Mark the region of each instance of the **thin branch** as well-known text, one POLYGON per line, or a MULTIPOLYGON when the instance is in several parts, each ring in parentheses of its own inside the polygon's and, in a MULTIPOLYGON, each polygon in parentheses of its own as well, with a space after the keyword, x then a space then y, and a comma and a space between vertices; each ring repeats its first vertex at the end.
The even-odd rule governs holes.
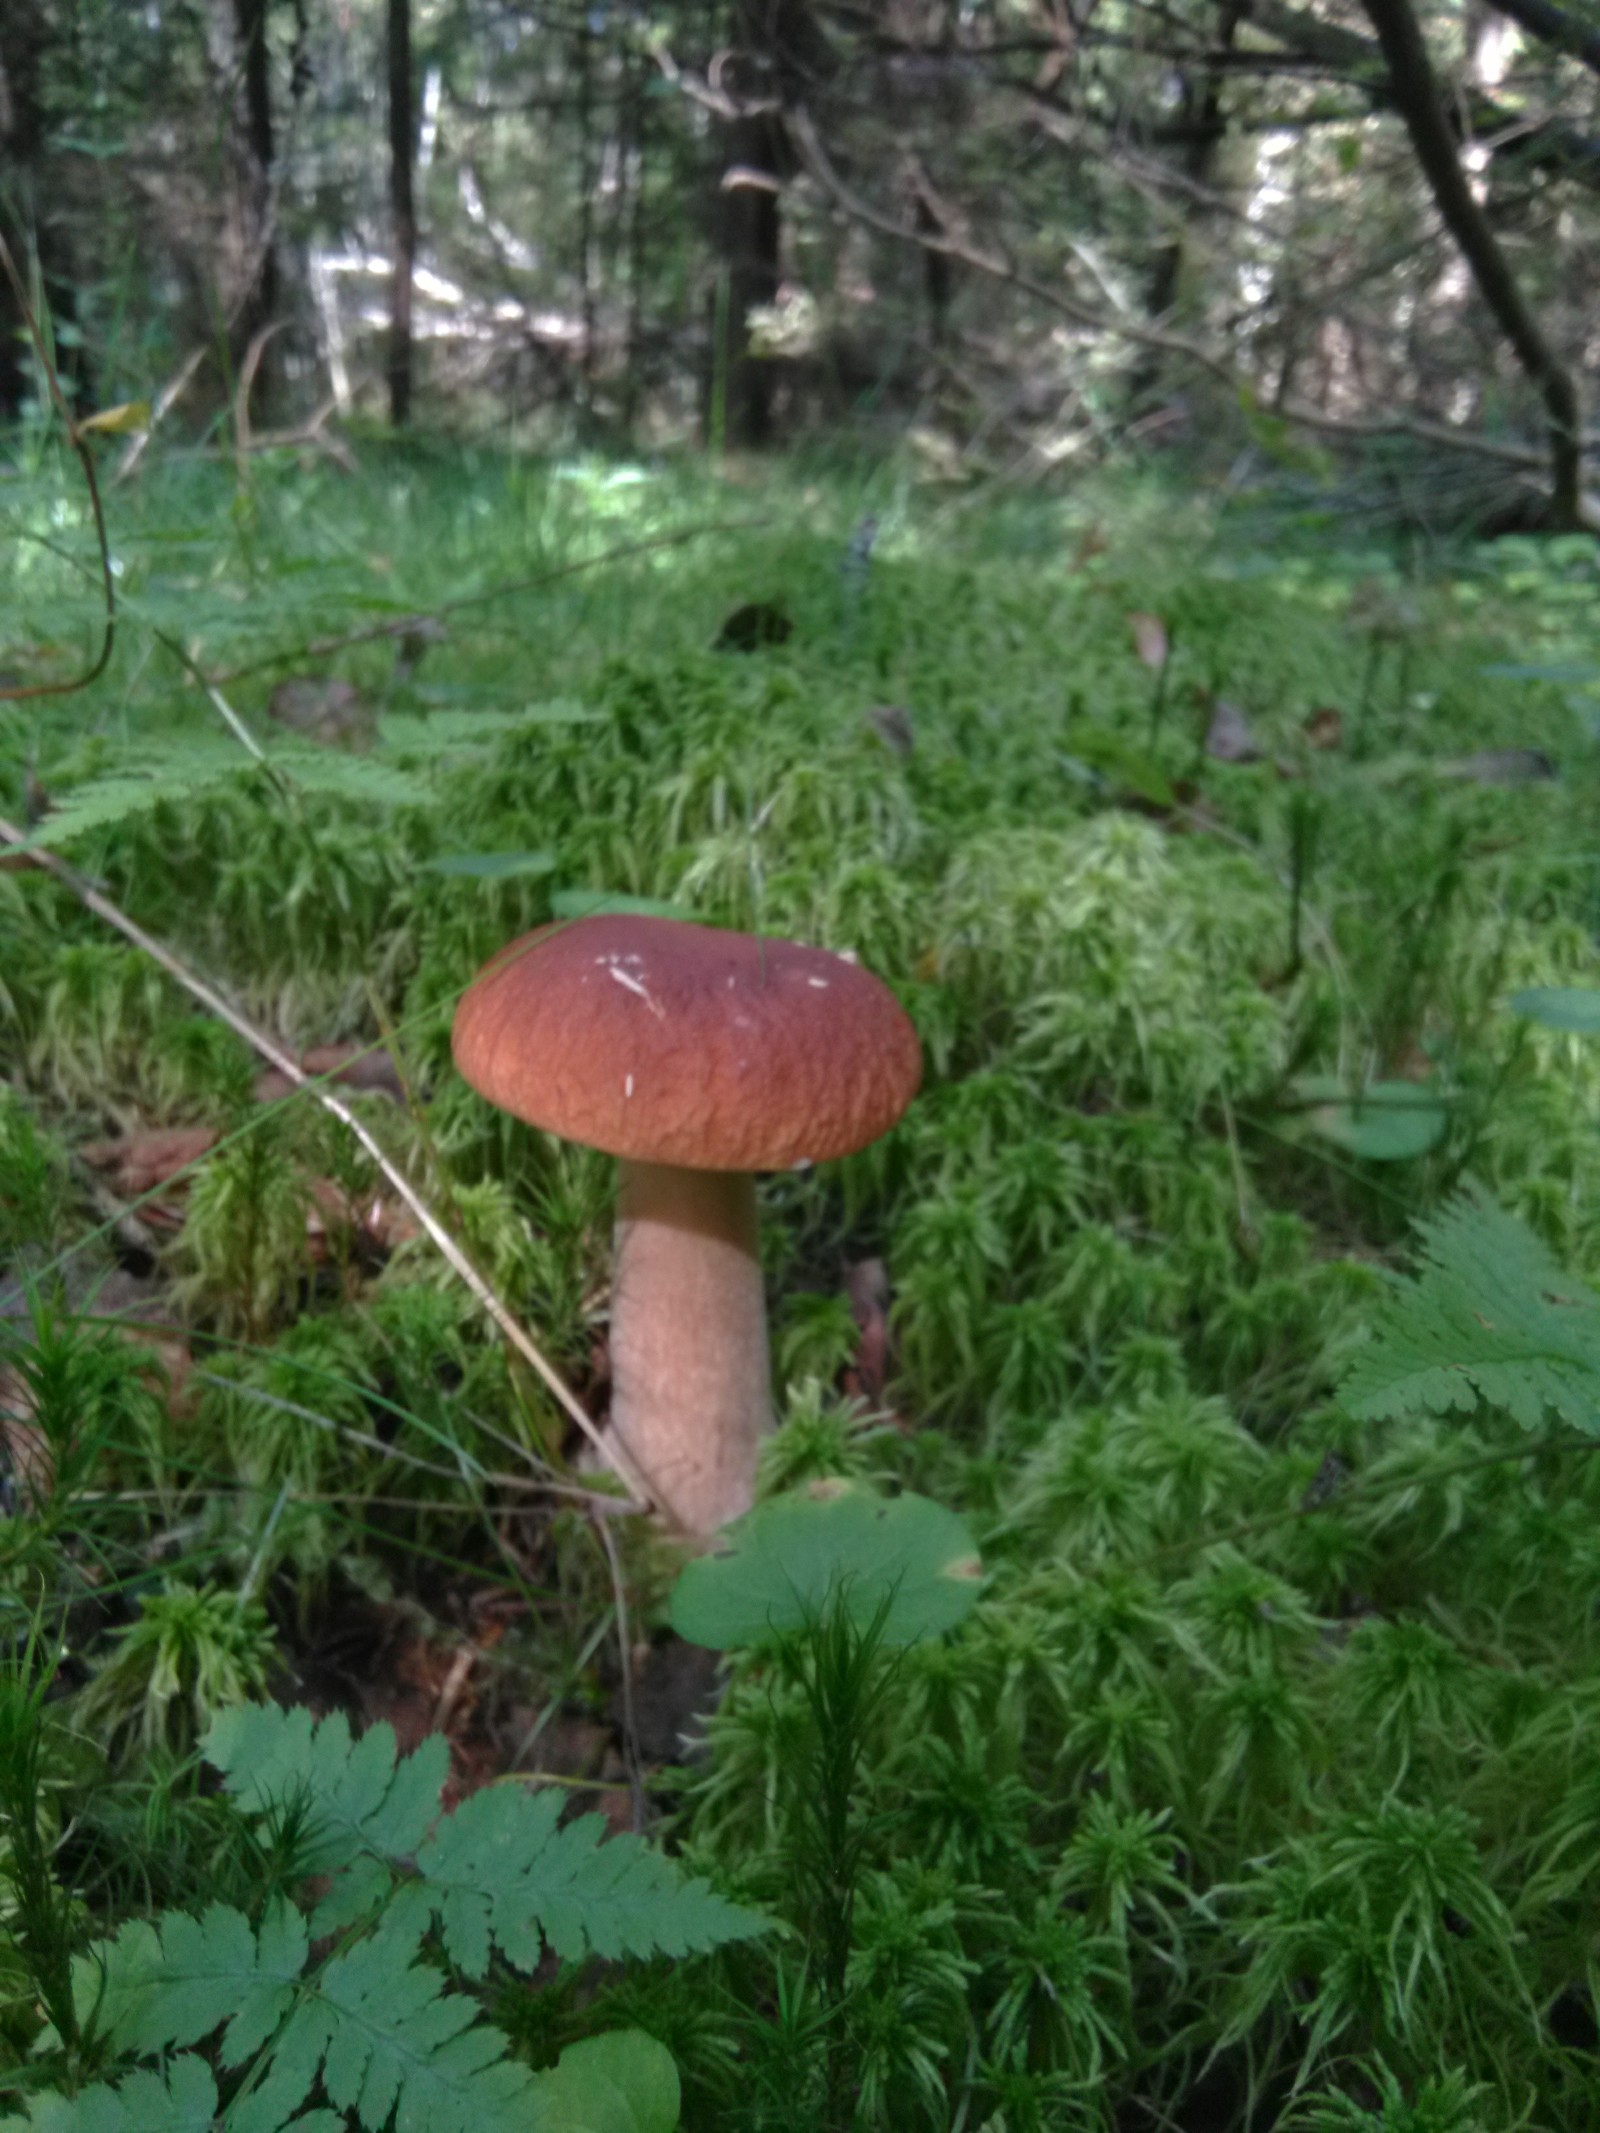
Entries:
POLYGON ((1600 28, 1548 0, 1490 0, 1496 11, 1509 17, 1543 42, 1566 53, 1600 76, 1600 28))
MULTIPOLYGON (((292 1055, 53 852, 31 848, 33 864, 54 876, 87 908, 149 956, 206 1009, 223 1021, 264 1059, 336 1119, 360 1145, 507 1342, 534 1371, 561 1408, 624 1485, 631 1501, 639 1503, 632 1479, 623 1470, 611 1446, 569 1388, 403 1172, 386 1153, 364 1122, 332 1089, 304 1071, 292 1055)), ((19 848, 30 844, 26 833, 0 817, 0 842, 19 848)))
MULTIPOLYGON (((985 252, 947 233, 921 231, 874 207, 844 183, 826 156, 808 112, 796 106, 787 117, 807 171, 845 214, 890 238, 945 257, 1011 287, 1088 331, 1181 356, 1223 381, 1234 393, 1249 393, 1249 383, 1226 357, 1189 337, 1121 314, 1111 315, 1025 273, 1003 255, 985 252)), ((1507 444, 1419 417, 1397 414, 1369 419, 1335 416, 1300 400, 1290 399, 1272 406, 1272 417, 1329 434, 1367 440, 1400 434, 1518 467, 1548 470, 1548 455, 1534 448, 1507 444)), ((1592 451, 1600 440, 1583 439, 1581 448, 1592 451)))
POLYGON ((0 699, 15 701, 70 694, 91 685, 107 669, 116 636, 116 599, 107 528, 92 453, 66 401, 55 366, 46 350, 32 302, 4 236, 0 231, 0 265, 12 287, 52 403, 66 430, 68 440, 81 466, 90 501, 100 561, 100 579, 105 611, 102 644, 95 662, 77 677, 63 682, 45 682, 0 690, 0 699))
POLYGON ((115 487, 131 476, 153 440, 157 427, 180 399, 210 352, 203 344, 191 350, 178 369, 162 388, 152 404, 149 422, 143 430, 133 439, 112 473, 109 486, 115 487))
POLYGON ((1437 209, 1455 241, 1483 299, 1545 406, 1552 482, 1551 515, 1557 525, 1571 531, 1585 522, 1582 488, 1583 439, 1579 393, 1575 377, 1549 342, 1462 167, 1420 26, 1409 0, 1363 0, 1389 69, 1391 95, 1437 209))

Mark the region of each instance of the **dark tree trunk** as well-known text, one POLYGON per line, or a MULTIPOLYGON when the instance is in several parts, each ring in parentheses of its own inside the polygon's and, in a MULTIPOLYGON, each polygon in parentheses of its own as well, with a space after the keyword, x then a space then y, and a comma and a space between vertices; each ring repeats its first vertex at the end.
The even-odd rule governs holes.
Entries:
MULTIPOLYGON (((3 33, 0 37, 0 171, 8 176, 14 230, 21 222, 32 245, 50 318, 73 326, 77 323, 77 288, 67 228, 53 201, 46 164, 45 82, 55 32, 38 0, 3 0, 3 33)), ((0 275, 0 418, 18 418, 33 388, 25 320, 7 279, 0 275)), ((87 353, 79 336, 71 334, 56 342, 55 359, 62 384, 82 409, 93 403, 93 387, 87 353)))
POLYGON ((598 163, 594 153, 594 39, 586 12, 578 28, 579 218, 578 237, 581 334, 580 358, 581 418, 586 425, 594 415, 597 327, 595 196, 598 163))
POLYGON ((1582 523, 1582 450, 1580 401, 1575 381, 1544 336, 1462 168, 1441 95, 1410 0, 1362 0, 1378 36, 1389 73, 1394 101, 1443 221, 1456 242, 1484 300, 1545 405, 1552 474, 1551 523, 1573 529, 1582 523))
POLYGON ((414 195, 415 135, 410 0, 387 0, 388 127, 390 158, 390 193, 393 250, 387 373, 391 424, 399 430, 409 424, 415 379, 412 316, 417 230, 414 195))
POLYGON ((745 111, 728 122, 722 163, 719 222, 726 300, 717 307, 721 341, 713 360, 726 382, 727 429, 730 442, 758 447, 773 440, 774 375, 771 365, 749 351, 751 312, 776 300, 780 283, 782 234, 781 187, 796 165, 783 112, 795 104, 812 100, 831 70, 831 53, 810 12, 808 0, 735 0, 732 29, 737 66, 731 72, 732 93, 749 104, 777 107, 745 111))
POLYGON ((623 403, 624 425, 631 430, 638 413, 642 381, 646 238, 646 190, 648 166, 647 124, 649 113, 645 67, 647 62, 630 47, 624 55, 625 81, 622 168, 625 185, 625 248, 628 297, 625 334, 623 403))
POLYGON ((275 151, 267 22, 268 0, 233 0, 235 33, 241 74, 242 104, 241 151, 243 203, 243 279, 236 308, 236 353, 240 352, 274 319, 278 297, 273 166, 275 151))
POLYGON ((773 375, 769 364, 750 350, 751 317, 756 308, 774 303, 779 290, 781 235, 779 149, 776 119, 767 114, 734 120, 729 126, 721 196, 721 241, 727 284, 726 302, 718 307, 723 343, 716 357, 726 384, 727 441, 757 449, 771 442, 773 433, 773 375))
POLYGON ((1600 75, 1600 27, 1547 0, 1493 0, 1496 11, 1510 18, 1539 39, 1577 59, 1595 73, 1600 75))
MULTIPOLYGON (((1214 63, 1182 79, 1183 117, 1189 129, 1179 168, 1192 190, 1181 210, 1182 218, 1170 241, 1156 253, 1151 269, 1146 306, 1152 319, 1162 320, 1177 301, 1194 230, 1205 219, 1206 207, 1199 195, 1211 182, 1217 154, 1227 135, 1227 118, 1223 101, 1224 67, 1214 63)), ((1135 405, 1149 397, 1160 384, 1161 354, 1152 348, 1138 364, 1130 382, 1130 398, 1135 405)), ((1218 58, 1230 52, 1248 0, 1220 0, 1216 29, 1218 58)))

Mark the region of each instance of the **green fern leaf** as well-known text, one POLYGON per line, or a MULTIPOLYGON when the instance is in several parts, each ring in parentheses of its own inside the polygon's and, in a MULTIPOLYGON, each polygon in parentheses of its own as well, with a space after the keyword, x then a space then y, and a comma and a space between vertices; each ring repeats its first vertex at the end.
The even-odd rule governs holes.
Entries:
POLYGON ((590 1814, 559 1825, 563 1803, 557 1795, 508 1784, 480 1790, 437 1827, 416 1855, 420 1879, 400 1898, 407 1916, 436 1915, 451 1959, 471 1978, 485 1975, 492 1941, 515 1967, 532 1972, 545 1944, 563 1959, 689 1954, 764 1932, 767 1920, 718 1896, 705 1882, 684 1879, 675 1865, 633 1836, 602 1841, 604 1818, 590 1814))
MULTIPOLYGON (((476 2002, 449 1989, 442 1973, 415 1960, 415 1937, 400 1923, 387 1921, 379 1931, 357 1942, 328 1965, 291 2019, 274 2054, 274 2079, 303 2082, 298 2103, 320 2067, 324 2091, 336 2108, 354 2112, 366 2133, 380 2133, 394 2119, 395 2133, 528 2133, 538 2123, 528 2107, 534 2079, 529 2069, 505 2058, 507 2039, 478 2018, 476 2002)), ((230 2133, 267 2133, 244 2113, 230 2118, 230 2133)))
MULTIPOLYGON (((117 824, 169 802, 186 802, 255 772, 256 767, 233 739, 221 736, 193 738, 130 754, 113 769, 64 793, 29 842, 55 850, 94 830, 117 824)), ((303 792, 390 807, 426 804, 430 797, 427 786, 394 762, 290 743, 271 750, 266 760, 303 792)))
MULTIPOLYGON (((317 1723, 303 1706, 288 1711, 271 1704, 237 1706, 219 1714, 207 1734, 203 1752, 223 1774, 225 1786, 247 1813, 262 1814, 298 1806, 305 1816, 308 1870, 331 1875, 365 1862, 409 1862, 438 1815, 440 1794, 448 1772, 449 1750, 443 1736, 428 1736, 412 1754, 398 1761, 395 1734, 385 1722, 372 1726, 355 1742, 344 1714, 335 1713, 317 1723)), ((329 1921, 319 1912, 318 1931, 329 1930, 329 1921)))
POLYGON ((726 1901, 632 1837, 599 1842, 606 1825, 595 1815, 560 1826, 561 1797, 512 1785, 485 1788, 440 1822, 437 1804, 448 1766, 448 1747, 435 1735, 397 1765, 394 1732, 380 1723, 353 1743, 347 1721, 337 1712, 315 1725, 309 1712, 268 1706, 238 1706, 217 1717, 204 1750, 247 1813, 267 1813, 298 1805, 306 1818, 306 1860, 311 1870, 339 1876, 312 1925, 318 1936, 363 1917, 388 1890, 388 1867, 415 1867, 420 1879, 401 1893, 396 1913, 419 1935, 437 1915, 452 1958, 469 1977, 485 1975, 492 1943, 523 1970, 536 1968, 544 1941, 563 1957, 694 1953, 766 1930, 763 1917, 726 1901))
POLYGON ((1381 1309, 1374 1337, 1356 1358, 1342 1389, 1351 1412, 1360 1417, 1391 1417, 1418 1411, 1472 1410, 1480 1400, 1507 1412, 1526 1429, 1538 1428, 1550 1409, 1584 1433, 1600 1434, 1600 1297, 1566 1274, 1535 1235, 1480 1187, 1469 1187, 1437 1217, 1421 1223, 1422 1267, 1417 1279, 1398 1284, 1381 1309))
POLYGON ((109 1940, 98 1942, 74 1964, 74 1993, 83 2021, 94 2021, 116 2047, 144 2054, 193 2045, 227 2022, 222 2062, 236 2065, 260 2046, 288 2013, 310 1942, 304 1919, 285 1905, 274 1906, 257 1933, 243 1913, 218 1903, 198 1917, 169 1912, 155 1922, 134 1921, 109 1940))
POLYGON ((217 2089, 210 2070, 200 2058, 183 2054, 162 2072, 138 2071, 115 2086, 95 2083, 72 2098, 46 2094, 28 2100, 28 2116, 0 2119, 0 2133, 210 2133, 217 2109, 217 2089))
POLYGON ((425 805, 431 798, 428 789, 420 780, 395 764, 371 755, 346 754, 336 749, 286 746, 273 750, 267 760, 287 775, 301 791, 352 801, 391 806, 425 805))
POLYGON ((185 801, 238 776, 245 763, 238 744, 218 735, 211 738, 190 737, 181 745, 136 753, 123 760, 117 768, 65 792, 42 822, 29 842, 55 850, 90 831, 148 812, 167 801, 185 801))

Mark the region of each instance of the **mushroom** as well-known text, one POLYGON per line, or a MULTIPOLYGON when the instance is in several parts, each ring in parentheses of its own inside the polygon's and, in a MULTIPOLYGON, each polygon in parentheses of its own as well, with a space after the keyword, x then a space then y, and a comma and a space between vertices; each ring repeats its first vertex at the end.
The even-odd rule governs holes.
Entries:
POLYGON ((523 936, 488 963, 460 1000, 451 1039, 458 1070, 492 1104, 546 1130, 620 1157, 611 1312, 612 1429, 623 1461, 666 1517, 686 1534, 704 1537, 751 1506, 760 1439, 774 1427, 754 1174, 829 1159, 867 1146, 898 1120, 920 1084, 920 1049, 912 1024, 886 986, 848 960, 820 949, 655 917, 600 915, 523 936))

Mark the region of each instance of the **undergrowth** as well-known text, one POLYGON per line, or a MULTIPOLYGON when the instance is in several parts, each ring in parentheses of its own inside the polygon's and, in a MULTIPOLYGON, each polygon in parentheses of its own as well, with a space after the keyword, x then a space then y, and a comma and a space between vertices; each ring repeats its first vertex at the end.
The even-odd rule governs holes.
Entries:
MULTIPOLYGON (((448 1020, 461 985, 513 933, 619 895, 851 951, 895 985, 923 1039, 925 1089, 899 1128, 862 1156, 764 1184, 764 1240, 787 1419, 763 1465, 770 1493, 838 1476, 959 1506, 988 1574, 967 1627, 899 1651, 848 1635, 734 1658, 699 1760, 660 1778, 671 1845, 786 1931, 703 1960, 489 1982, 512 2085, 588 2036, 640 2028, 673 2052, 687 2125, 1025 2130, 1184 2125, 1484 2133, 1595 2122, 1600 1801, 1585 1756, 1597 1705, 1593 1281, 1600 1272, 1600 1061, 1581 1016, 1517 1008, 1595 986, 1593 553, 1510 541, 1419 578, 1311 535, 1254 553, 1217 513, 1142 490, 993 508, 911 494, 890 474, 782 472, 748 495, 667 470, 436 460, 378 454, 361 480, 262 467, 245 536, 208 471, 159 467, 114 501, 122 638, 92 698, 0 707, 0 807, 291 1046, 382 1055, 382 1085, 342 1090, 586 1396, 603 1389, 609 1167, 492 1112, 451 1071, 448 1020), (368 746, 320 749, 266 716, 274 682, 330 672, 363 692, 368 746), (419 668, 373 637, 311 660, 306 645, 459 600, 419 668), (713 647, 730 607, 781 598, 795 633, 748 656, 713 647), (172 648, 178 635, 262 746, 247 759, 172 648), (1258 760, 1206 752, 1218 696, 1244 713, 1258 760), (615 546, 736 519, 747 523, 559 577, 615 546), (1172 650, 1156 689, 1128 615, 1160 617, 1172 650), (1423 1218, 1424 1274, 1402 1307, 1386 1282, 1423 1218), (841 569, 866 508, 881 524, 866 581, 841 569)), ((106 2094, 107 2126, 213 2122, 250 2054, 147 2026, 148 2069, 114 2057, 106 1950, 165 1951, 161 1917, 287 1949, 302 1823, 251 1824, 202 1780, 199 1745, 265 1691, 294 1701, 342 1609, 439 1626, 481 1647, 482 1705, 524 1740, 607 1709, 619 1637, 656 1628, 670 1569, 623 1520, 619 1591, 546 1391, 502 1350, 368 1158, 304 1098, 261 1087, 245 1049, 46 872, 0 869, 0 1604, 16 1665, 0 1949, 0 2080, 106 2094), (122 1185, 95 1145, 203 1128, 184 1168, 122 1185)), ((94 614, 44 463, 4 499, 17 576, 0 665, 51 675, 94 614)), ((390 1967, 435 2006, 459 1957, 421 1925, 390 1967)))

